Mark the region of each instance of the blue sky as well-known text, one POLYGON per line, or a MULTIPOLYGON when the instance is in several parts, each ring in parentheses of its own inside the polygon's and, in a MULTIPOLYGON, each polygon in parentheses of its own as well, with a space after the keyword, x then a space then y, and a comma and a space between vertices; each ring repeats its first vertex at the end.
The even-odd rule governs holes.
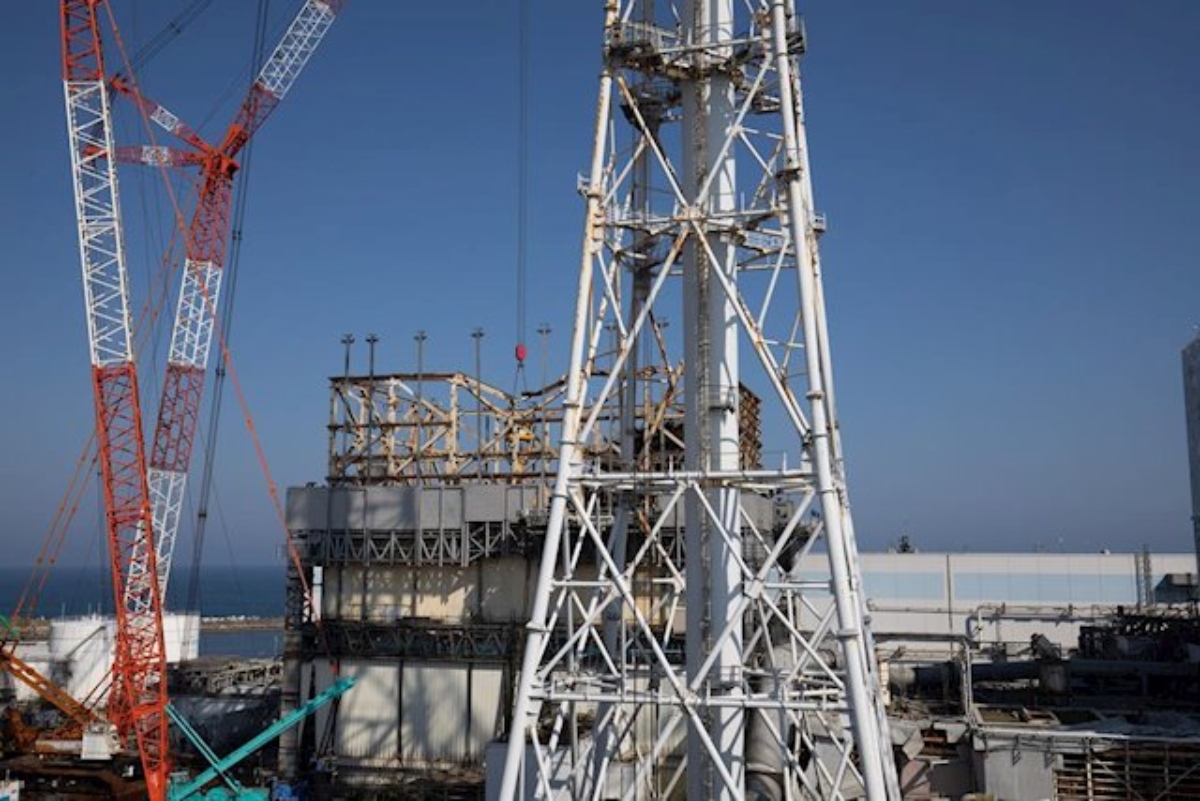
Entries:
MULTIPOLYGON (((1188 0, 977 3, 819 0, 805 5, 810 47, 803 66, 817 200, 832 226, 822 245, 840 403, 860 547, 877 550, 907 532, 924 550, 1190 549, 1179 351, 1200 323, 1200 198, 1200 78, 1193 55, 1200 5, 1188 0)), ((233 356, 279 485, 319 480, 325 473, 326 376, 341 371, 340 334, 378 332, 380 370, 414 369, 413 332, 428 330, 426 362, 432 370, 470 366, 472 328, 485 327, 485 375, 500 385, 512 384, 515 306, 517 73, 516 1, 443 4, 352 0, 296 87, 257 138, 237 298, 233 356)), ((5 392, 0 399, 0 481, 6 561, 31 560, 93 422, 61 97, 57 19, 52 2, 11 9, 0 32, 0 101, 7 123, 0 158, 0 245, 10 283, 0 299, 5 392)), ((599 59, 601 2, 532 0, 529 326, 551 324, 550 362, 564 365, 581 218, 574 177, 587 166, 599 59)), ((254 3, 219 0, 143 73, 143 89, 214 138, 231 115, 249 61, 254 3)), ((209 564, 269 562, 283 540, 231 393, 223 423, 209 564)), ((121 173, 132 279, 142 293, 149 280, 159 226, 152 177, 130 168, 121 173)), ((185 2, 114 2, 131 50, 156 32, 185 2)), ((65 558, 82 564, 100 558, 99 517, 83 509, 65 558)), ((275 0, 271 19, 280 25, 296 5, 275 0)), ((152 388, 160 367, 146 363, 142 372, 152 388)), ((131 142, 136 131, 126 113, 119 127, 131 142)), ((542 354, 530 333, 531 361, 542 354)))

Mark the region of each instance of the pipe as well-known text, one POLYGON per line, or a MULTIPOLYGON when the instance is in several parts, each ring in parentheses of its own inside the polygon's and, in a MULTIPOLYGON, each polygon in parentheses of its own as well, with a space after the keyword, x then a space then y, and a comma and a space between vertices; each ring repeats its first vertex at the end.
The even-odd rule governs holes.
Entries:
MULTIPOLYGON (((744 753, 746 762, 745 801, 782 801, 799 796, 799 787, 794 785, 788 792, 784 750, 791 739, 788 735, 789 723, 783 711, 777 708, 756 708, 747 711, 744 753), (781 745, 779 738, 785 740, 781 745)), ((779 695, 771 685, 780 681, 780 677, 790 675, 796 665, 791 647, 781 645, 772 649, 770 664, 774 666, 771 673, 754 678, 755 692, 779 695)))

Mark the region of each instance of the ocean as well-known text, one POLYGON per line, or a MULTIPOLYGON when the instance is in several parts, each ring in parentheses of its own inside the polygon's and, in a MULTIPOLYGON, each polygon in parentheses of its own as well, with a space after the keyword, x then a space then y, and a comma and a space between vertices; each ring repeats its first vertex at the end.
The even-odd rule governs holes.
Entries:
MULTIPOLYGON (((202 617, 282 617, 284 610, 284 567, 280 565, 266 566, 238 566, 234 568, 200 568, 198 604, 202 617)), ((107 572, 98 567, 54 567, 39 594, 35 614, 41 617, 76 616, 90 614, 113 614, 113 596, 107 572)), ((201 655, 225 655, 247 657, 269 657, 279 655, 282 645, 282 630, 259 632, 203 632, 199 646, 201 655)), ((31 568, 2 567, 0 571, 0 613, 7 616, 14 610, 31 575, 31 568)), ((183 611, 189 595, 190 570, 185 566, 175 573, 168 588, 168 611, 183 611)))

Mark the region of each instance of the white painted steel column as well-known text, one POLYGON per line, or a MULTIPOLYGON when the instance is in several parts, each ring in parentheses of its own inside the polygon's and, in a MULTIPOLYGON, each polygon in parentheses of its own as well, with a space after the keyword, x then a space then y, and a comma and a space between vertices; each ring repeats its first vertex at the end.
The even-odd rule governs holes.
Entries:
MULTIPOLYGON (((568 485, 571 477, 581 471, 578 437, 585 390, 584 355, 589 336, 589 318, 594 251, 603 245, 603 226, 602 193, 613 76, 606 66, 601 76, 595 123, 594 143, 588 188, 580 273, 573 327, 571 353, 567 377, 568 384, 559 455, 559 465, 552 496, 537 584, 528 626, 515 707, 508 739, 504 771, 499 798, 505 801, 516 798, 519 786, 532 779, 522 776, 526 743, 530 735, 536 738, 537 713, 531 703, 541 657, 550 634, 548 617, 552 587, 566 515, 568 485)), ((606 27, 615 20, 618 9, 615 0, 606 2, 606 27)))
POLYGON ((804 45, 799 31, 790 30, 792 2, 695 0, 657 9, 641 0, 607 0, 601 92, 587 196, 587 217, 559 466, 500 796, 586 797, 746 798, 750 758, 759 784, 810 797, 886 797, 894 782, 884 712, 877 690, 837 429, 811 190, 808 181, 796 60, 804 45), (743 380, 771 414, 773 446, 802 454, 797 468, 780 471, 743 464, 739 409, 743 380), (833 591, 836 607, 812 622, 802 613, 807 593, 833 591), (526 749, 537 762, 520 792, 526 749), (630 410, 644 397, 645 418, 631 419, 630 410), (807 512, 819 500, 823 517, 811 522, 807 512), (664 331, 682 312, 682 330, 664 331))
MULTIPOLYGON (((736 211, 736 167, 733 152, 721 149, 736 118, 733 89, 728 73, 714 70, 718 58, 728 57, 728 47, 717 49, 716 44, 733 40, 733 0, 689 0, 683 15, 685 41, 715 45, 693 53, 693 64, 700 78, 683 85, 682 164, 684 195, 694 205, 689 211, 705 232, 709 250, 693 239, 684 254, 685 399, 686 468, 703 472, 736 470, 739 465, 738 374, 738 322, 732 302, 710 271, 721 270, 734 285, 737 281, 736 249, 729 238, 713 231, 720 214, 736 211), (708 183, 707 196, 698 196, 708 183)), ((704 491, 719 520, 710 519, 696 494, 689 493, 686 509, 687 589, 686 669, 689 684, 694 683, 713 646, 714 637, 729 626, 741 585, 739 491, 726 486, 704 491)), ((735 704, 711 707, 706 722, 709 733, 738 789, 714 781, 707 750, 693 725, 688 732, 688 797, 736 800, 744 786, 744 710, 735 704)), ((732 622, 734 632, 720 642, 717 658, 700 683, 706 696, 726 700, 743 695, 743 634, 739 620, 732 622)))
POLYGON ((787 47, 789 15, 786 0, 773 0, 771 7, 771 37, 780 85, 781 112, 786 163, 786 189, 790 230, 797 253, 797 268, 801 291, 802 315, 811 404, 811 439, 817 494, 823 515, 839 632, 846 660, 846 687, 866 793, 869 799, 900 798, 899 789, 894 780, 894 769, 887 771, 883 760, 893 760, 890 751, 885 751, 886 719, 881 720, 877 672, 873 670, 862 615, 863 606, 855 545, 846 539, 853 535, 844 522, 845 505, 834 482, 831 420, 825 388, 826 361, 820 351, 828 346, 820 337, 818 322, 818 282, 811 203, 806 203, 802 182, 809 173, 798 97, 793 97, 791 89, 800 90, 787 47))

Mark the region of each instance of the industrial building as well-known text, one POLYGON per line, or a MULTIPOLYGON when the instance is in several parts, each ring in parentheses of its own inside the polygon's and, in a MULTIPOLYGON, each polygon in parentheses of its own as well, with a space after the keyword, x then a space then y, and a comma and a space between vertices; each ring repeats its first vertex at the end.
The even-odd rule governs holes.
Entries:
MULTIPOLYGON (((269 56, 263 49, 267 6, 261 5, 254 80, 224 134, 211 143, 102 59, 103 1, 60 0, 63 75, 95 412, 96 447, 116 617, 54 621, 43 645, 0 642, 0 660, 68 725, 30 725, 14 705, 6 714, 6 747, 45 791, 84 762, 114 762, 94 774, 158 801, 196 796, 221 778, 211 797, 266 797, 235 780, 232 768, 278 739, 278 772, 241 765, 276 798, 309 791, 523 799, 844 799, 1200 797, 1200 632, 1195 611, 1200 544, 1200 339, 1183 351, 1197 554, 918 553, 908 544, 889 553, 860 554, 850 508, 819 249, 828 224, 815 202, 799 66, 808 38, 793 2, 609 0, 605 5, 592 160, 576 184, 584 203, 584 232, 567 370, 559 381, 513 393, 483 382, 477 352, 475 373, 425 371, 419 331, 417 372, 376 374, 372 347, 369 372, 331 378, 327 473, 287 494, 288 567, 282 663, 196 663, 199 617, 163 612, 215 335, 232 319, 217 305, 244 206, 233 201, 240 158, 342 11, 342 0, 306 0, 269 56), (144 429, 115 165, 122 161, 194 171, 191 224, 179 214, 182 274, 156 425, 144 429), (115 143, 110 94, 180 140, 172 147, 115 143), (281 718, 269 723, 269 692, 229 699, 218 692, 247 678, 280 685, 281 718), (194 778, 184 774, 168 721, 207 764, 194 778), (214 736, 230 737, 230 754, 217 757, 214 736), (187 685, 200 688, 186 717, 187 685)), ((524 378, 528 196, 527 8, 521 9, 516 362, 524 378)), ((212 462, 204 470, 196 543, 201 543, 212 462)))
MULTIPOLYGON (((520 399, 459 372, 336 377, 330 380, 329 475, 321 482, 288 490, 288 526, 298 546, 301 570, 291 572, 283 692, 285 705, 295 705, 332 684, 333 668, 358 680, 356 691, 280 745, 284 774, 320 756, 336 767, 339 780, 350 786, 394 783, 401 777, 437 776, 479 782, 504 753, 491 743, 507 735, 522 636, 536 582, 553 459, 557 385, 520 399)), ((860 555, 872 630, 895 695, 928 691, 930 675, 940 676, 938 688, 956 686, 953 705, 938 696, 939 715, 929 718, 907 776, 929 792, 949 784, 968 790, 1020 780, 997 768, 996 753, 1010 761, 1014 740, 1053 749, 1060 774, 1087 752, 1076 735, 1052 738, 1048 711, 1039 725, 988 711, 983 689, 969 693, 940 666, 975 663, 977 679, 1007 663, 1015 673, 1037 671, 1035 644, 1065 657, 1080 650, 1081 638, 1126 615, 1174 608, 1176 585, 1190 583, 1191 554, 1111 553, 927 553, 907 549, 860 555), (935 724, 942 733, 988 732, 979 764, 935 755, 935 724)), ((1095 734, 1093 753, 1099 760, 1109 741, 1095 734)), ((817 610, 829 597, 815 589, 810 596, 817 610)), ((1025 781, 1050 783, 1055 777, 1037 772, 1025 781)), ((913 737, 912 725, 902 722, 895 727, 913 737)), ((756 454, 758 443, 745 443, 746 454, 756 454)), ((814 587, 829 578, 810 573, 814 587)), ((955 741, 940 745, 957 755, 955 741)), ((892 712, 906 721, 903 705, 892 712)))
MULTIPOLYGON (((343 674, 357 677, 356 691, 340 701, 328 744, 343 775, 360 773, 363 781, 387 779, 379 770, 480 767, 488 744, 508 731, 516 667, 541 555, 561 411, 561 383, 517 397, 459 372, 332 378, 328 481, 288 490, 288 527, 300 555, 300 570, 290 576, 283 694, 285 709, 331 683, 330 656, 343 674)), ((286 775, 313 758, 302 752, 303 732, 281 741, 281 770, 286 775)), ((758 459, 756 400, 745 394, 745 458, 758 459)), ((311 729, 324 733, 332 712, 318 714, 311 729)), ((765 503, 759 512, 768 524, 775 510, 765 503)), ((664 452, 678 449, 667 437, 664 424, 664 452)))
MULTIPOLYGON (((357 689, 280 742, 280 771, 287 777, 320 760, 351 786, 434 770, 485 773, 489 798, 874 798, 956 796, 982 790, 1005 798, 1070 797, 1080 772, 1105 771, 1112 741, 1147 743, 1154 737, 1116 709, 1081 713, 1074 691, 1094 700, 1114 675, 1158 675, 1113 702, 1128 708, 1196 690, 1179 677, 1178 655, 1115 667, 1141 615, 1190 584, 1193 560, 1140 554, 859 554, 848 503, 818 251, 827 222, 815 205, 797 68, 806 32, 790 5, 696 1, 677 17, 652 3, 611 3, 607 7, 592 168, 578 183, 587 211, 568 372, 559 383, 517 396, 484 384, 480 374, 428 372, 344 375, 332 379, 326 480, 288 491, 287 524, 295 550, 288 585, 282 704, 292 710, 343 674, 357 678, 357 689), (1049 710, 1032 735, 1006 729, 1007 701, 1049 710), (1027 736, 1044 742, 1041 771, 1000 769, 1000 754, 1013 762, 1027 736), (763 459, 762 419, 771 419, 772 452, 787 456, 763 459), (1096 723, 1085 735, 1065 733, 1072 722, 1096 723), (662 324, 682 317, 682 335, 662 324)), ((1180 789, 1183 769, 1164 755, 1166 786, 1180 789)), ((1182 724, 1170 735, 1191 748, 1193 733, 1182 724)))

